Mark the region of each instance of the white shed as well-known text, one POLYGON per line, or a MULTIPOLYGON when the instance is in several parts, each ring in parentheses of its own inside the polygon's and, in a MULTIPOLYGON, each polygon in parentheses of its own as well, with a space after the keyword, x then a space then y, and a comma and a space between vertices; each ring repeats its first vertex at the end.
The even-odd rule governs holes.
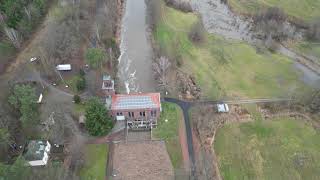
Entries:
POLYGON ((69 64, 60 64, 56 66, 56 69, 59 71, 70 71, 71 69, 71 65, 69 64))

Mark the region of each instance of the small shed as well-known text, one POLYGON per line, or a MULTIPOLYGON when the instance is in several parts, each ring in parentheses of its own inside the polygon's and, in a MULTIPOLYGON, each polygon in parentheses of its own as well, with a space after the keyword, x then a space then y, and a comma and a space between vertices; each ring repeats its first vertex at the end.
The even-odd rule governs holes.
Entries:
POLYGON ((71 69, 71 65, 69 64, 60 64, 56 66, 56 69, 59 71, 70 71, 71 69))
POLYGON ((219 113, 225 113, 229 112, 229 109, 228 104, 217 104, 217 108, 219 113))

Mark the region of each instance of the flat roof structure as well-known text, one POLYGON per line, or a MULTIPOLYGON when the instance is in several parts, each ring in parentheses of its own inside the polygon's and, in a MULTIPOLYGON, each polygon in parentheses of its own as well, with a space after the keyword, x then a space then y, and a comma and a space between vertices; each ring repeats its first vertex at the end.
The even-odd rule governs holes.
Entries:
POLYGON ((160 108, 161 110, 160 93, 142 93, 140 94, 130 94, 124 95, 116 94, 118 95, 113 95, 112 98, 111 110, 122 110, 141 109, 147 109, 160 108))

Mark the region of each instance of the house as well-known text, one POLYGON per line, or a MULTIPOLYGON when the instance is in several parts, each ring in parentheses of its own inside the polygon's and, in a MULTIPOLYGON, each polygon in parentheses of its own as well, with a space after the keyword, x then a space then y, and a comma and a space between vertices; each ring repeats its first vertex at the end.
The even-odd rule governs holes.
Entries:
POLYGON ((109 75, 103 75, 102 88, 101 88, 103 92, 104 95, 107 96, 111 96, 115 94, 114 83, 114 79, 113 81, 109 75))
POLYGON ((111 109, 111 115, 118 121, 126 121, 128 129, 146 129, 155 128, 157 125, 157 120, 160 116, 161 108, 160 93, 142 93, 140 94, 128 94, 124 95, 118 94, 112 96, 111 109))
POLYGON ((71 69, 71 65, 69 64, 60 64, 56 66, 56 69, 59 71, 70 71, 71 69))
POLYGON ((23 156, 30 166, 43 166, 47 164, 49 157, 51 146, 51 145, 48 141, 44 140, 33 140, 29 142, 24 152, 23 156))
POLYGON ((217 109, 219 113, 225 113, 229 112, 229 109, 228 104, 217 104, 217 109))

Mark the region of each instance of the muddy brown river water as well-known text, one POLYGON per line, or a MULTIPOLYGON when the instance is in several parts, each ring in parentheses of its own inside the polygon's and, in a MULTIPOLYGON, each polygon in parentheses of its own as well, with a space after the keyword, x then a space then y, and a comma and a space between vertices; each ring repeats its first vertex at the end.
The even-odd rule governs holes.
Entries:
POLYGON ((119 58, 119 72, 118 76, 121 84, 121 86, 125 87, 125 93, 136 92, 151 92, 155 91, 156 84, 153 77, 152 64, 152 49, 149 42, 147 38, 147 29, 146 20, 147 10, 145 0, 126 0, 125 5, 125 12, 122 21, 121 38, 121 42, 120 46, 121 54, 119 58))

